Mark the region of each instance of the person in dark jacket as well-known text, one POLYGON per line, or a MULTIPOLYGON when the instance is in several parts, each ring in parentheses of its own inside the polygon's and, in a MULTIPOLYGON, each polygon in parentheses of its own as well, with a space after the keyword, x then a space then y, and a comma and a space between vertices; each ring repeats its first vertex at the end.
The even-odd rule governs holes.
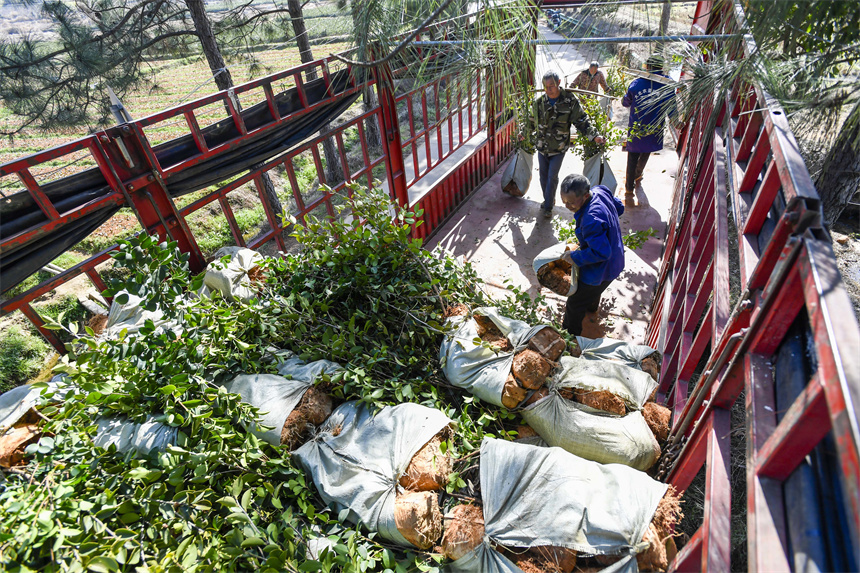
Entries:
POLYGON ((574 213, 579 250, 565 253, 565 259, 579 267, 579 277, 576 292, 567 299, 562 326, 573 335, 580 335, 582 331, 582 322, 586 312, 597 312, 602 294, 612 281, 620 275, 625 266, 624 249, 619 217, 624 211, 624 206, 607 187, 600 185, 591 188, 588 179, 582 175, 574 174, 565 178, 561 185, 561 199, 565 206, 574 213))
MULTIPOLYGON (((664 91, 658 92, 665 84, 651 79, 637 78, 630 85, 622 100, 622 106, 630 108, 627 149, 628 154, 625 185, 626 193, 625 197, 629 205, 635 198, 634 192, 635 186, 642 178, 645 167, 651 153, 662 149, 664 136, 664 119, 669 112, 673 101, 673 93, 664 91)), ((656 76, 667 77, 662 74, 663 60, 658 56, 651 56, 646 62, 646 70, 656 76)))
POLYGON ((543 193, 543 201, 540 207, 544 216, 548 218, 552 216, 559 171, 563 160, 570 146, 571 126, 575 127, 578 132, 599 144, 605 141, 590 125, 587 115, 574 95, 570 92, 560 87, 560 78, 556 72, 550 70, 542 76, 545 93, 535 100, 533 107, 533 128, 535 139, 535 146, 538 156, 540 183, 543 193))

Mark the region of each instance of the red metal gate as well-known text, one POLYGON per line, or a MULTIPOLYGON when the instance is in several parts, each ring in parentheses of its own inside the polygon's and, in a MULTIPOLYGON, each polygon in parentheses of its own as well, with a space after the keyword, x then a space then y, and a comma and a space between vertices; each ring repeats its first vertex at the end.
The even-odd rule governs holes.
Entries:
MULTIPOLYGON (((788 571, 794 568, 783 484, 826 435, 833 433, 841 472, 843 502, 855 561, 860 555, 860 458, 857 407, 860 402, 860 329, 841 281, 827 233, 820 225, 819 200, 781 106, 758 86, 739 83, 700 108, 683 131, 672 212, 647 341, 664 353, 659 392, 673 412, 672 444, 662 467, 663 477, 684 491, 704 466, 705 472, 705 503, 703 524, 671 565, 674 570, 730 570, 730 408, 744 392, 746 409, 747 522, 749 570, 788 571), (805 387, 789 406, 777 406, 789 374, 776 367, 778 353, 788 341, 789 330, 797 320, 807 325, 812 337, 812 356, 799 356, 800 363, 812 364, 805 387)), ((724 33, 745 29, 740 4, 699 2, 693 32, 724 33)), ((754 47, 751 36, 746 36, 742 58, 754 47)))

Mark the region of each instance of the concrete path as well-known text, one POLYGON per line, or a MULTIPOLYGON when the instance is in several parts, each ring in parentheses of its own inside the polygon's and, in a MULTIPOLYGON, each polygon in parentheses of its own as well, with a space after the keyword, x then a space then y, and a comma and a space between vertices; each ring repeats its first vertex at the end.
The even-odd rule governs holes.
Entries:
MULTIPOLYGON (((506 280, 532 295, 543 294, 547 300, 547 313, 560 322, 563 314, 565 299, 539 286, 532 266, 533 259, 542 250, 558 242, 553 226, 559 222, 569 223, 574 215, 565 209, 557 195, 553 219, 544 218, 539 210, 542 198, 536 160, 529 190, 523 198, 513 198, 501 192, 500 179, 506 163, 465 203, 428 243, 429 249, 444 249, 456 256, 464 256, 488 284, 492 297, 506 297, 506 280)), ((650 318, 649 309, 656 284, 677 165, 677 155, 669 144, 662 151, 652 155, 646 167, 642 184, 637 190, 636 204, 627 208, 621 218, 622 232, 656 229, 657 234, 636 251, 626 250, 626 270, 614 281, 603 295, 600 313, 585 316, 583 335, 593 337, 604 335, 642 344, 650 318)), ((586 57, 570 46, 548 46, 538 48, 537 74, 539 79, 549 66, 557 70, 562 78, 584 69, 592 56, 586 57)), ((616 195, 623 197, 626 154, 617 149, 608 156, 609 163, 619 183, 616 195)), ((569 153, 561 167, 560 180, 570 173, 582 173, 582 162, 569 153)), ((615 102, 615 120, 626 126, 626 110, 615 102)), ((543 26, 541 32, 548 38, 560 38, 543 26)))

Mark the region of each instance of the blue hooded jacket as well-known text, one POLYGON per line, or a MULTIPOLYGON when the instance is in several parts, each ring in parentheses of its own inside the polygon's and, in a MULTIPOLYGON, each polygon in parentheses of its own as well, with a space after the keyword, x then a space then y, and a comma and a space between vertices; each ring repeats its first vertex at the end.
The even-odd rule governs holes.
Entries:
POLYGON ((624 205, 607 187, 601 185, 591 188, 591 199, 573 215, 577 223, 575 233, 579 243, 579 250, 571 252, 571 259, 580 269, 580 279, 584 284, 595 285, 615 279, 621 274, 625 265, 624 252, 619 217, 624 211, 624 205))
POLYGON ((633 130, 634 124, 639 123, 638 131, 652 132, 638 137, 630 134, 627 146, 627 151, 637 153, 650 153, 663 149, 664 127, 663 114, 668 112, 671 117, 674 111, 674 98, 671 93, 663 94, 658 100, 656 93, 664 84, 646 78, 638 78, 632 82, 622 100, 622 106, 631 108, 629 118, 629 128, 628 133, 633 130))

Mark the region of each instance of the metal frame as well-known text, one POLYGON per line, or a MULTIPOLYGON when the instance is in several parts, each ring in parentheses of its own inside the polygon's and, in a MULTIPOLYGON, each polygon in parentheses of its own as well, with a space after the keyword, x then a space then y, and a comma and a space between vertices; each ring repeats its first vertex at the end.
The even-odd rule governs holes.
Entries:
MULTIPOLYGON (((837 445, 851 539, 860 539, 860 437, 856 410, 860 399, 860 331, 848 297, 842 285, 827 235, 820 225, 819 200, 780 105, 758 86, 740 84, 701 107, 682 132, 673 205, 647 341, 664 353, 658 393, 673 410, 673 430, 660 475, 683 491, 704 465, 706 469, 705 516, 701 527, 673 561, 670 570, 729 570, 730 564, 729 530, 731 493, 727 468, 729 449, 729 410, 743 391, 746 400, 748 553, 750 570, 790 570, 793 560, 786 547, 787 514, 782 499, 782 484, 825 436, 832 432, 837 445), (804 307, 809 318, 818 366, 805 388, 778 423, 775 396, 779 383, 771 362, 793 322, 804 307), (731 309, 729 266, 729 214, 736 226, 740 297, 731 309), (689 387, 700 370, 694 390, 689 387)), ((744 29, 744 14, 739 4, 699 2, 692 32, 721 33, 744 29)), ((745 36, 740 59, 754 49, 752 37, 745 36)))

